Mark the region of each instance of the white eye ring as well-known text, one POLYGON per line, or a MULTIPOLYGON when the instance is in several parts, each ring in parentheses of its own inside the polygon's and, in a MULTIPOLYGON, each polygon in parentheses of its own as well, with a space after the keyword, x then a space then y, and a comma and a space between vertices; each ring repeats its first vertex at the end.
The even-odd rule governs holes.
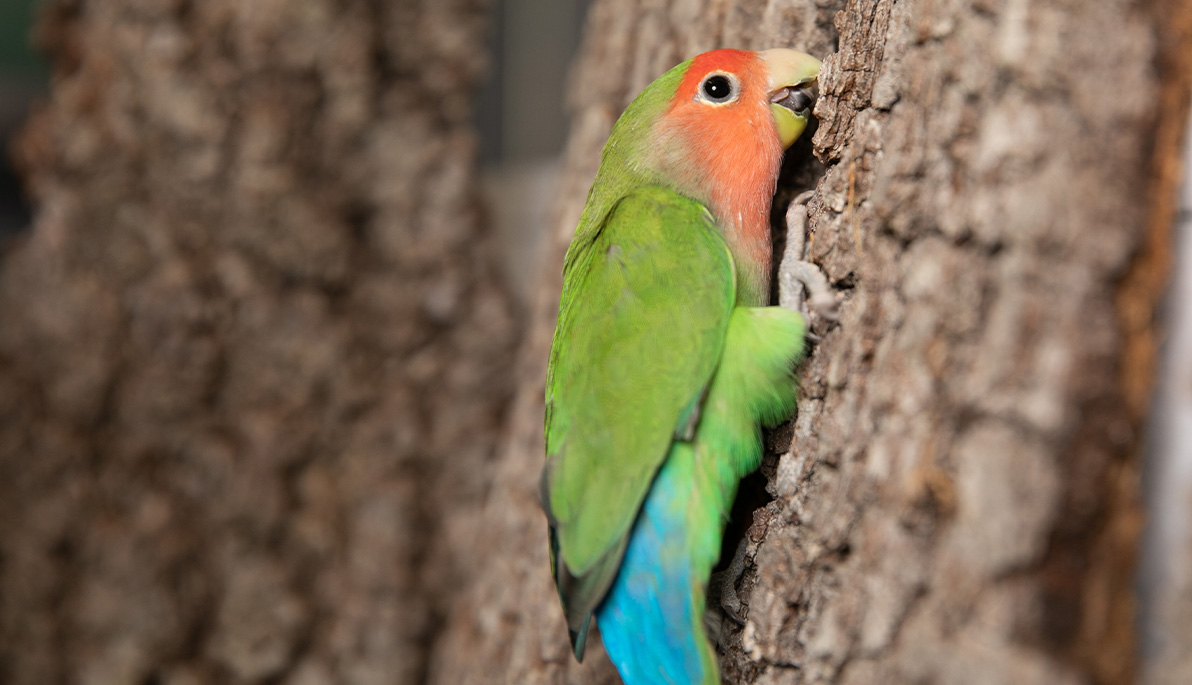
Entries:
POLYGON ((717 71, 708 74, 702 79, 696 93, 695 100, 714 106, 729 104, 738 100, 740 93, 740 87, 737 79, 733 74, 717 71))

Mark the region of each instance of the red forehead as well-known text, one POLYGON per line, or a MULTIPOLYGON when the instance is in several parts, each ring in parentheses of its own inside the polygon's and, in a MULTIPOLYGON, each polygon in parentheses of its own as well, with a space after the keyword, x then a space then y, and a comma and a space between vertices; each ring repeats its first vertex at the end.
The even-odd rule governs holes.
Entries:
POLYGON ((675 102, 689 101, 694 97, 701 82, 708 73, 717 71, 736 75, 743 88, 750 89, 751 85, 755 87, 765 84, 767 75, 763 64, 755 52, 731 49, 719 49, 700 54, 693 59, 676 92, 675 102))

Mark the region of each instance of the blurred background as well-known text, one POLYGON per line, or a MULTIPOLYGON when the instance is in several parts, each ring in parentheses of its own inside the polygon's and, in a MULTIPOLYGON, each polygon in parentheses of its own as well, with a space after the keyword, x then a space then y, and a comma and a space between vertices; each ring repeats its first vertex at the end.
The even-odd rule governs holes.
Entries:
POLYGON ((1150 423, 1144 489, 1148 520, 1138 583, 1141 597, 1144 654, 1153 659, 1166 650, 1192 650, 1192 647, 1174 645, 1164 613, 1179 605, 1171 599, 1180 587, 1192 589, 1192 559, 1187 551, 1192 532, 1192 353, 1192 249, 1192 172, 1192 135, 1186 135, 1185 174, 1174 231, 1175 258, 1172 281, 1165 306, 1167 320, 1161 367, 1155 394, 1154 412, 1150 423))
POLYGON ((508 279, 520 302, 526 302, 538 273, 537 263, 560 168, 560 156, 568 131, 566 109, 567 90, 580 86, 567 82, 575 52, 579 47, 583 22, 591 0, 564 0, 556 3, 536 0, 503 0, 493 3, 490 34, 492 62, 477 97, 477 127, 481 137, 481 172, 485 198, 493 215, 508 279))
MULTIPOLYGON (((475 124, 480 137, 479 150, 484 195, 498 230, 506 277, 520 300, 525 301, 536 272, 534 268, 559 169, 559 156, 567 135, 566 97, 568 72, 580 41, 583 21, 592 0, 560 0, 552 3, 535 0, 495 0, 490 7, 486 34, 490 61, 475 100, 475 124)), ((5 0, 0 5, 0 140, 5 141, 5 153, 0 161, 0 235, 12 234, 28 226, 31 214, 8 147, 34 102, 47 96, 49 71, 45 62, 33 45, 32 30, 38 0, 5 0)))
POLYGON ((48 68, 33 48, 31 34, 36 0, 5 0, 0 6, 0 140, 4 140, 4 153, 0 163, 0 236, 11 234, 27 226, 30 219, 29 208, 26 197, 22 193, 8 146, 15 133, 25 120, 29 108, 37 97, 44 98, 48 84, 48 68))

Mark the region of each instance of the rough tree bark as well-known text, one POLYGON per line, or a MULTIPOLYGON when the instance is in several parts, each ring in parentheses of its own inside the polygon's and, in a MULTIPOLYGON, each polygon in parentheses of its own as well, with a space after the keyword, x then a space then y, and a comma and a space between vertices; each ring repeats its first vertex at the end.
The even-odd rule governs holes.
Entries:
POLYGON ((483 64, 484 0, 390 2, 379 0, 54 0, 39 27, 53 61, 54 90, 21 139, 21 156, 38 209, 35 226, 0 263, 0 683, 42 685, 53 683, 416 683, 425 679, 427 645, 467 560, 453 529, 470 525, 466 510, 449 517, 446 503, 476 500, 511 382, 512 323, 478 222, 470 96, 483 64))
POLYGON ((543 367, 555 313, 561 256, 596 165, 598 149, 620 109, 650 79, 686 56, 714 47, 796 46, 826 56, 813 152, 825 164, 795 160, 784 174, 780 198, 814 184, 812 255, 844 293, 843 318, 801 369, 802 399, 796 420, 772 436, 776 451, 763 467, 766 493, 752 513, 743 596, 748 604, 746 626, 732 634, 722 661, 730 682, 1123 683, 1135 677, 1132 570, 1142 520, 1138 500, 1140 431, 1154 372, 1155 306, 1164 284, 1179 135, 1188 102, 1187 13, 1178 2, 974 0, 777 0, 699 1, 600 0, 594 7, 574 82, 574 127, 566 158, 555 236, 524 354, 510 434, 475 543, 483 576, 463 594, 432 662, 432 682, 615 683, 608 660, 593 649, 583 667, 572 663, 549 575, 535 487, 542 457, 541 408, 543 367))

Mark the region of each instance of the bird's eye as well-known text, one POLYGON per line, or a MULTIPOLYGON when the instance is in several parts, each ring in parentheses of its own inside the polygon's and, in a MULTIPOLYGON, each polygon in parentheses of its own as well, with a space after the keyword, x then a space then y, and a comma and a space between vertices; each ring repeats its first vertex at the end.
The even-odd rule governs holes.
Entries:
POLYGON ((736 98, 738 89, 736 82, 730 76, 720 73, 715 73, 706 77, 700 87, 701 99, 713 104, 721 104, 729 102, 736 98))

